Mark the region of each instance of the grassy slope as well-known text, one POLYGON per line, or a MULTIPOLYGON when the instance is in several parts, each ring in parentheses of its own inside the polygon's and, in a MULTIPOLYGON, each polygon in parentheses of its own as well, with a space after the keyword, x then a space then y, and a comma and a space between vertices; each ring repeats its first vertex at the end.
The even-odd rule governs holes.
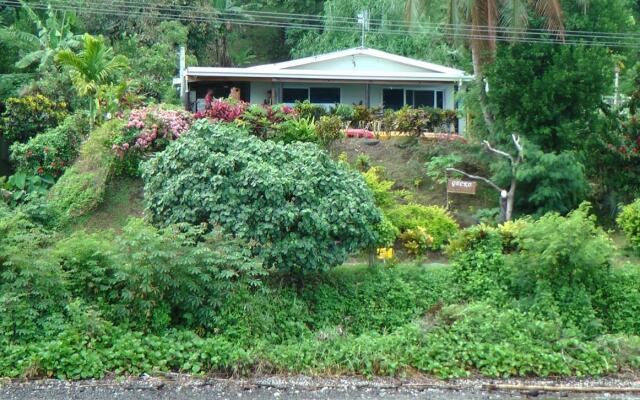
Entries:
MULTIPOLYGON (((378 144, 368 145, 366 139, 344 139, 335 145, 331 152, 335 154, 345 153, 350 163, 354 164, 359 155, 368 155, 373 166, 382 166, 385 171, 385 178, 395 181, 397 189, 405 189, 411 191, 414 195, 415 202, 428 205, 437 205, 444 206, 446 202, 446 193, 444 185, 435 183, 426 175, 424 165, 428 158, 427 151, 429 144, 421 142, 415 145, 404 148, 397 146, 402 139, 395 139, 381 140, 378 144)), ((462 224, 467 225, 473 221, 471 217, 478 209, 497 207, 497 199, 494 190, 479 183, 478 192, 475 196, 470 195, 450 194, 449 201, 451 209, 462 224)))
POLYGON ((84 230, 90 232, 94 232, 111 229, 117 232, 120 231, 130 217, 143 217, 143 185, 141 180, 130 178, 115 178, 107 185, 104 200, 97 209, 90 213, 74 219, 72 224, 66 228, 70 231, 84 230))

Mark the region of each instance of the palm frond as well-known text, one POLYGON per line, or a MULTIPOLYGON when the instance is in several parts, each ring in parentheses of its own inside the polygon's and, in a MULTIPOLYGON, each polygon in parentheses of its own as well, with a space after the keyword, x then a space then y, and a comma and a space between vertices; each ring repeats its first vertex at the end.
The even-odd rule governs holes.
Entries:
POLYGON ((119 55, 114 58, 106 63, 98 74, 97 83, 103 83, 108 81, 110 77, 120 70, 124 69, 128 67, 128 62, 127 58, 121 55, 119 55))
MULTIPOLYGON (((501 9, 500 18, 501 25, 520 30, 525 29, 528 25, 529 20, 527 0, 509 0, 504 3, 501 9)), ((520 36, 519 32, 514 38, 520 36)))
POLYGON ((71 51, 67 49, 68 50, 63 50, 58 53, 55 58, 57 62, 64 66, 70 67, 75 70, 84 70, 86 67, 83 59, 78 55, 71 51))
POLYGON ((562 39, 564 39, 564 29, 563 14, 560 2, 560 0, 530 0, 533 2, 533 6, 537 13, 545 19, 546 28, 550 31, 554 32, 562 39))
POLYGON ((70 76, 71 80, 77 91, 80 96, 85 96, 89 94, 95 93, 97 86, 92 82, 86 80, 84 75, 76 71, 72 71, 70 76))

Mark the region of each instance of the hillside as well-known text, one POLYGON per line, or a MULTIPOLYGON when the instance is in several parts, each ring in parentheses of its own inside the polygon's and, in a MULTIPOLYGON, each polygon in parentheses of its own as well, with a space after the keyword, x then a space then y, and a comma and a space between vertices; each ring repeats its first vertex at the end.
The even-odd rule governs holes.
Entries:
MULTIPOLYGON (((343 153, 347 156, 349 163, 357 166, 359 157, 367 159, 370 166, 379 166, 383 168, 386 179, 395 181, 395 188, 408 190, 413 194, 415 202, 422 204, 445 206, 447 201, 446 189, 444 185, 436 183, 426 174, 425 163, 432 157, 436 150, 440 151, 448 146, 428 141, 422 141, 405 147, 405 138, 393 138, 377 141, 373 140, 352 138, 339 141, 331 150, 336 157, 343 153)), ((496 191, 479 183, 477 195, 449 194, 449 201, 450 209, 461 224, 465 226, 475 222, 473 215, 480 209, 497 207, 496 191)))

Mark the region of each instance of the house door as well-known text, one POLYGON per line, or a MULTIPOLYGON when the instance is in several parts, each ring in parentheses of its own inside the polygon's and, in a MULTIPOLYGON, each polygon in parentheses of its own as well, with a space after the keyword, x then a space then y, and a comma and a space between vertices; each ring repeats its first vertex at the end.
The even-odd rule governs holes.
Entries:
POLYGON ((404 89, 383 89, 383 109, 389 109, 398 110, 402 108, 404 104, 404 89))

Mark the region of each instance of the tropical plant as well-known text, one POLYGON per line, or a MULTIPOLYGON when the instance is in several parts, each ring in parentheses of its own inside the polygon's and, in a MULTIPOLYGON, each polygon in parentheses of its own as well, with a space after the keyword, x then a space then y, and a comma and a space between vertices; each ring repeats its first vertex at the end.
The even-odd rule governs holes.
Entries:
POLYGON ((314 120, 318 120, 322 116, 326 114, 326 110, 320 105, 311 103, 309 100, 305 100, 301 102, 300 101, 296 102, 294 108, 297 114, 302 118, 309 118, 314 120))
POLYGON ((0 27, 0 40, 18 47, 22 53, 20 58, 15 65, 22 70, 37 63, 37 71, 42 73, 54 66, 54 56, 62 50, 75 48, 80 45, 81 36, 73 33, 71 28, 75 23, 75 14, 66 11, 60 16, 49 3, 47 11, 47 18, 43 20, 29 5, 26 1, 20 0, 20 6, 29 21, 37 30, 35 34, 25 30, 21 30, 16 27, 0 27))
POLYGON ((324 146, 328 148, 337 140, 341 139, 344 135, 342 131, 342 123, 341 118, 337 115, 333 115, 331 116, 321 116, 319 121, 316 124, 316 131, 319 142, 324 146))
POLYGON ((370 192, 359 174, 344 167, 315 145, 307 143, 295 143, 287 145, 271 141, 263 141, 240 130, 236 126, 197 121, 185 137, 171 143, 164 152, 158 153, 142 166, 145 185, 145 203, 152 222, 161 226, 179 222, 198 224, 204 222, 222 227, 225 231, 251 243, 255 253, 262 257, 266 266, 296 273, 323 270, 341 264, 349 254, 373 244, 376 238, 371 227, 380 221, 380 214, 375 206, 370 192))
POLYGON ((441 207, 437 206, 426 206, 418 204, 409 204, 405 205, 398 205, 389 210, 386 215, 395 226, 399 228, 402 234, 410 230, 414 231, 406 236, 407 239, 416 241, 418 236, 420 242, 427 246, 432 250, 440 250, 453 236, 459 229, 457 224, 448 211, 441 207), (432 239, 427 239, 427 234, 432 239), (423 232, 418 228, 424 228, 423 232))
POLYGON ((296 119, 290 119, 279 124, 276 131, 272 138, 274 140, 285 143, 302 142, 314 142, 318 141, 316 130, 316 124, 312 119, 304 118, 300 118, 296 119))
POLYGON ((77 155, 83 138, 88 134, 88 121, 85 115, 75 114, 66 118, 63 123, 32 138, 26 143, 14 143, 11 147, 11 159, 15 165, 17 170, 30 174, 49 175, 57 177, 71 164, 77 155))
POLYGON ((69 68, 73 83, 80 96, 89 96, 90 124, 92 128, 95 119, 96 97, 100 86, 109 83, 116 74, 126 68, 128 64, 128 60, 122 55, 113 56, 113 50, 105 44, 104 39, 87 34, 83 36, 83 50, 76 54, 70 50, 63 50, 57 54, 56 59, 60 64, 69 68))
POLYGON ((636 250, 640 249, 640 199, 638 199, 633 202, 624 206, 618 216, 616 220, 617 223, 624 233, 631 246, 636 250))
POLYGON ((50 175, 41 172, 37 174, 29 174, 25 172, 18 172, 8 177, 0 177, 0 200, 4 200, 9 204, 13 206, 29 201, 34 196, 41 196, 46 194, 48 189, 54 184, 54 178, 50 175))
POLYGON ((576 325, 586 334, 591 335, 599 332, 601 328, 596 316, 593 301, 609 278, 613 248, 611 240, 603 229, 597 225, 595 216, 589 215, 590 207, 589 203, 584 203, 565 217, 555 213, 549 213, 537 220, 523 226, 516 235, 519 250, 511 259, 514 273, 512 289, 514 295, 526 304, 530 304, 533 311, 547 317, 557 314, 566 321, 576 325))
POLYGON ((6 110, 0 115, 0 127, 6 140, 10 143, 17 142, 23 143, 40 133, 56 126, 63 121, 67 114, 67 104, 63 102, 59 102, 53 101, 41 95, 36 95, 17 98, 9 98, 5 104, 6 110))

